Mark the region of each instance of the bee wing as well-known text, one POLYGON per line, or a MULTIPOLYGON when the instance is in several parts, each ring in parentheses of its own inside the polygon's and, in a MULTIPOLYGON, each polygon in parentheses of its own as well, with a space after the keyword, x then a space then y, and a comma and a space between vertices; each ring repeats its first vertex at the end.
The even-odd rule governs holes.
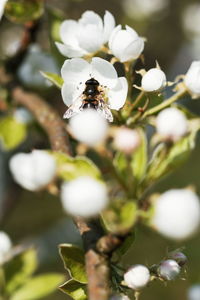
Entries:
POLYGON ((74 116, 80 112, 82 105, 82 100, 80 97, 76 99, 72 105, 71 104, 65 113, 64 113, 63 117, 64 119, 68 119, 74 116))
POLYGON ((111 111, 108 106, 104 101, 100 101, 99 104, 98 108, 97 109, 98 112, 110 122, 113 122, 113 116, 111 112, 111 111))

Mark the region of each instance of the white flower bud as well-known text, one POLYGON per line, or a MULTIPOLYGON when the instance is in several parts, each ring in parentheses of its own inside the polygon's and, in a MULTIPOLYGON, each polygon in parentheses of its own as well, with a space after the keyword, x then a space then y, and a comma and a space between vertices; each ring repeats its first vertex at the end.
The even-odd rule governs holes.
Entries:
POLYGON ((44 151, 39 150, 35 150, 30 153, 19 153, 13 156, 10 161, 9 166, 12 174, 16 182, 24 188, 31 191, 35 191, 40 189, 44 187, 50 183, 54 179, 56 172, 56 163, 54 159, 51 155, 44 151))
POLYGON ((16 120, 17 121, 20 123, 24 123, 25 124, 29 123, 33 120, 33 116, 32 115, 27 109, 23 108, 19 108, 17 109, 16 109, 14 113, 14 117, 16 120))
POLYGON ((178 140, 186 134, 188 129, 188 125, 187 120, 184 114, 179 110, 175 108, 167 108, 165 109, 159 113, 156 119, 156 128, 158 133, 164 138, 168 140, 176 141, 178 140))
POLYGON ((5 232, 1 231, 0 232, 0 264, 1 264, 5 256, 10 249, 11 249, 12 245, 11 241, 9 237, 5 232))
POLYGON ((134 265, 128 269, 126 273, 124 275, 124 280, 128 287, 133 289, 135 290, 139 290, 146 286, 150 279, 150 273, 148 269, 148 268, 143 265, 141 265, 137 264, 139 265, 134 265))
POLYGON ((106 137, 108 128, 108 124, 106 120, 99 113, 92 109, 88 109, 83 111, 77 115, 71 118, 69 123, 70 127, 70 129, 74 137, 81 142, 87 144, 85 145, 94 146, 100 144, 106 137))
POLYGON ((200 61, 193 61, 191 65, 186 74, 185 77, 184 81, 186 86, 193 95, 194 98, 200 97, 200 61))
POLYGON ((200 284, 195 284, 197 285, 193 285, 189 288, 188 293, 188 300, 199 300, 200 298, 200 284))
POLYGON ((81 176, 69 182, 65 182, 62 186, 61 191, 61 200, 65 211, 70 214, 75 216, 90 217, 95 216, 103 210, 106 206, 108 202, 107 190, 105 184, 102 183, 88 176, 81 176))
POLYGON ((181 267, 185 265, 187 261, 187 258, 185 254, 181 252, 177 251, 172 251, 174 252, 169 253, 168 257, 171 259, 175 260, 181 267))
POLYGON ((158 273, 163 279, 168 280, 174 280, 179 274, 181 269, 177 262, 173 260, 169 259, 164 261, 159 265, 158 272, 158 273))
POLYGON ((158 231, 165 236, 173 239, 180 240, 185 239, 189 237, 199 228, 200 222, 200 206, 199 199, 196 194, 192 191, 187 189, 173 189, 164 193, 155 201, 154 208, 154 214, 152 220, 152 224, 156 229, 158 231))
POLYGON ((122 128, 117 129, 114 138, 114 144, 117 149, 128 154, 132 153, 140 144, 140 137, 137 131, 127 128, 120 127, 122 128))
POLYGON ((165 73, 161 70, 157 68, 153 68, 146 72, 142 78, 141 85, 142 89, 147 92, 153 92, 160 91, 166 86, 167 82, 165 73))

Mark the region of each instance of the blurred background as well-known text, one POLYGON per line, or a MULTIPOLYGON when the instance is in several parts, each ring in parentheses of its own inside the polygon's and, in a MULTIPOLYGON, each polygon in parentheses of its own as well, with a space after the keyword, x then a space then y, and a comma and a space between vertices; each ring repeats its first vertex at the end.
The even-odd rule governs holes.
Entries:
MULTIPOLYGON (((126 24, 134 28, 139 34, 147 39, 144 52, 146 68, 154 67, 156 59, 167 75, 168 80, 173 80, 177 74, 185 74, 192 60, 200 60, 200 1, 182 0, 105 0, 98 1, 88 0, 47 0, 46 5, 46 11, 39 23, 35 41, 29 48, 21 64, 14 68, 15 64, 14 58, 19 48, 23 32, 23 26, 19 24, 13 24, 4 16, 0 24, 0 63, 13 68, 12 72, 17 74, 19 80, 23 86, 39 92, 51 103, 57 107, 61 114, 65 111, 59 90, 48 85, 46 81, 40 75, 39 70, 59 73, 59 69, 64 59, 58 52, 53 43, 58 37, 58 31, 60 22, 65 19, 78 19, 85 10, 93 10, 103 16, 105 10, 109 10, 115 16, 117 24, 126 24)), ((72 221, 63 213, 59 199, 44 192, 33 193, 23 190, 13 182, 8 169, 8 162, 13 153, 21 151, 29 151, 34 148, 48 148, 48 140, 43 132, 38 133, 37 125, 33 123, 31 132, 23 143, 13 151, 5 151, 1 146, 0 151, 0 230, 4 230, 10 235, 14 244, 23 243, 37 246, 39 262, 39 272, 54 271, 65 272, 56 246, 62 242, 81 244, 79 235, 72 221)), ((136 240, 123 260, 126 267, 131 264, 140 263, 150 265, 160 261, 168 251, 185 245, 185 253, 188 257, 188 264, 185 276, 186 280, 179 279, 164 286, 160 283, 153 283, 142 292, 141 300, 153 300, 157 299, 168 300, 187 300, 187 288, 193 284, 200 283, 200 233, 183 244, 172 242, 144 227, 137 229, 136 240)), ((154 191, 164 191, 171 188, 180 188, 191 184, 195 186, 200 196, 200 139, 198 138, 196 147, 187 163, 173 174, 167 177, 154 187, 154 191)), ((192 111, 200 115, 200 100, 184 99, 183 103, 192 111)), ((48 300, 60 300, 68 298, 59 291, 44 299, 48 300)), ((4 92, 0 88, 0 95, 4 92)))

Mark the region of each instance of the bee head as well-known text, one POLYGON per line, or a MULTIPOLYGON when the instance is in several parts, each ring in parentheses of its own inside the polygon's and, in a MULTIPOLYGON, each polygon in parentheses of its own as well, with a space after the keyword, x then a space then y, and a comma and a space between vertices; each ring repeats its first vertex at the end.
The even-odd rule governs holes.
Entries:
POLYGON ((99 85, 99 82, 93 78, 91 78, 84 83, 87 85, 99 85))

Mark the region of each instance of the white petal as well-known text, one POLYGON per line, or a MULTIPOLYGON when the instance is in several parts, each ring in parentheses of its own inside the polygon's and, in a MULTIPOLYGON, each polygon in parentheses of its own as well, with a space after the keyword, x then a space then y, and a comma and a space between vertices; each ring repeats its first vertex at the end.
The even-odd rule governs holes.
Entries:
POLYGON ((73 84, 78 86, 80 82, 84 82, 90 78, 90 73, 91 67, 89 63, 85 60, 81 58, 73 58, 65 61, 61 69, 61 74, 64 81, 68 82, 72 82, 73 84))
POLYGON ((83 92, 85 85, 83 84, 78 86, 74 84, 69 82, 65 82, 62 87, 61 91, 63 100, 66 105, 69 106, 80 97, 83 92))
POLYGON ((108 11, 106 11, 104 17, 104 27, 103 31, 104 39, 104 43, 106 43, 108 41, 111 34, 115 26, 115 20, 112 14, 108 11))
POLYGON ((101 30, 103 27, 103 23, 101 17, 97 14, 92 11, 88 11, 90 10, 84 12, 79 20, 79 24, 85 25, 92 24, 97 25, 101 30))
POLYGON ((119 25, 115 27, 112 32, 109 39, 108 43, 110 50, 112 49, 112 45, 113 41, 115 38, 118 32, 121 30, 122 26, 120 25, 119 25))
POLYGON ((138 35, 136 31, 132 28, 127 25, 125 27, 128 33, 135 39, 139 36, 138 35))
POLYGON ((97 25, 89 24, 80 29, 78 35, 78 39, 80 47, 84 49, 86 51, 90 53, 96 52, 98 50, 102 47, 103 43, 103 33, 101 29, 99 29, 97 25))
POLYGON ((125 77, 121 77, 118 79, 118 83, 115 88, 111 89, 108 93, 109 103, 110 108, 112 109, 119 110, 125 103, 127 96, 128 89, 128 85, 127 81, 125 77))
POLYGON ((115 69, 112 64, 107 61, 103 59, 98 57, 93 57, 92 60, 91 64, 92 68, 91 76, 98 80, 100 84, 108 87, 109 88, 114 88, 117 83, 117 77, 118 79, 117 73, 115 69))
POLYGON ((139 37, 124 49, 124 53, 122 53, 120 61, 123 62, 134 59, 137 59, 139 57, 142 52, 144 48, 144 40, 141 38, 139 37))
POLYGON ((79 25, 77 21, 71 20, 67 20, 63 22, 62 23, 60 27, 60 33, 61 39, 64 44, 72 45, 70 46, 78 47, 78 41, 76 37, 76 35, 79 29, 79 25))
POLYGON ((76 48, 70 45, 66 45, 58 42, 55 42, 56 45, 60 53, 64 56, 71 58, 77 57, 81 57, 86 54, 88 53, 84 50, 80 48, 76 48))
POLYGON ((127 32, 127 31, 123 29, 123 30, 118 31, 112 41, 112 45, 110 50, 111 50, 114 55, 121 60, 124 53, 124 50, 132 43, 134 39, 131 34, 127 32))
POLYGON ((4 10, 6 3, 8 0, 1 0, 0 3, 0 19, 1 19, 4 12, 4 10))

